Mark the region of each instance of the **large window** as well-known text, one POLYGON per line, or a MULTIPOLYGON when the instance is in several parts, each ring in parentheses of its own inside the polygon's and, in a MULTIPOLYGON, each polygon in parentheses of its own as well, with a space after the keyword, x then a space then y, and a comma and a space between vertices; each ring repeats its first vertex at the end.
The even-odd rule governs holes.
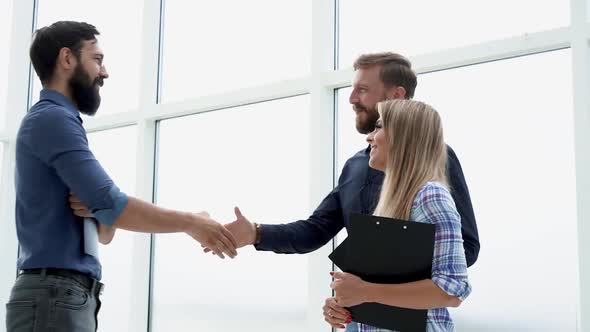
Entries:
POLYGON ((415 99, 426 101, 438 109, 443 119, 447 143, 454 148, 461 161, 470 190, 479 229, 481 251, 478 261, 469 271, 474 290, 469 299, 453 314, 461 331, 534 331, 576 331, 577 292, 577 270, 576 199, 570 50, 565 50, 433 73, 420 76, 415 99))
MULTIPOLYGON (((212 217, 224 223, 234 220, 233 207, 238 205, 246 217, 253 222, 266 223, 284 223, 308 217, 310 165, 309 156, 309 96, 300 96, 164 121, 160 123, 157 189, 158 205, 189 211, 208 211, 212 217)), ((251 246, 241 249, 234 260, 223 260, 202 252, 200 245, 185 234, 156 235, 152 319, 155 332, 178 331, 272 331, 297 332, 306 330, 308 279, 307 257, 300 255, 280 255, 255 251, 251 246)))
MULTIPOLYGON (((583 203, 590 199, 584 175, 590 155, 583 147, 590 129, 585 91, 589 91, 588 27, 578 20, 590 20, 590 0, 405 1, 397 0, 249 0, 245 1, 113 0, 0 0, 0 65, 0 215, 0 285, 13 283, 17 247, 14 214, 14 157, 18 120, 26 113, 27 101, 15 92, 26 92, 28 47, 30 31, 63 20, 85 21, 97 27, 109 77, 101 90, 102 105, 93 121, 83 117, 88 130, 102 130, 88 134, 90 145, 99 161, 123 191, 133 196, 137 182, 141 197, 152 198, 159 206, 193 212, 206 211, 223 224, 234 220, 233 209, 237 205, 252 222, 275 224, 305 219, 329 191, 324 180, 338 177, 346 161, 358 151, 367 148, 366 135, 357 133, 349 100, 350 68, 360 54, 391 51, 410 57, 419 71, 434 69, 438 71, 420 75, 415 99, 431 103, 442 115, 447 143, 457 152, 469 187, 482 243, 479 261, 468 270, 474 292, 460 308, 451 311, 458 331, 575 331, 577 322, 585 330, 590 320, 589 289, 584 287, 588 273, 588 230, 582 226, 589 211, 583 203), (328 146, 311 140, 335 132, 328 146), (144 97, 161 103, 143 113, 144 97), (145 52, 144 41, 156 43, 162 49, 145 52), (324 64, 334 59, 335 71, 312 64, 324 64), (325 121, 335 113, 335 121, 325 121)), ((330 291, 326 247, 309 255, 280 255, 242 247, 237 258, 224 260, 202 252, 201 245, 185 234, 138 234, 119 230, 112 244, 100 247, 105 287, 98 331, 156 331, 325 332, 333 330, 322 319, 320 302, 330 291)), ((33 72, 31 99, 36 103, 41 85, 33 72)), ((0 292, 0 318, 8 298, 8 288, 0 292)), ((345 228, 336 238, 336 244, 347 236, 345 228)))
POLYGON ((166 1, 165 13, 163 79, 163 101, 172 101, 196 97, 293 78, 309 75, 311 54, 311 0, 293 0, 285 1, 263 0, 237 1, 219 0, 221 1, 166 1))
MULTIPOLYGON (((3 51, 0 52, 0 130, 4 128, 7 103, 7 91, 9 56, 10 58, 10 47, 5 47, 3 51)), ((10 36, 12 20, 12 1, 6 0, 0 0, 0 45, 10 45, 10 36)))
MULTIPOLYGON (((452 312, 458 331, 546 331, 550 330, 576 331, 577 279, 575 180, 571 89, 570 50, 565 50, 419 75, 415 99, 427 102, 438 110, 444 122, 445 139, 458 155, 469 187, 479 230, 481 249, 478 261, 468 270, 474 291, 460 308, 452 312)), ((338 151, 338 164, 340 168, 349 157, 360 148, 366 147, 365 136, 356 132, 348 99, 350 88, 338 90, 338 151)))
POLYGON ((417 0, 413 1, 391 0, 339 0, 339 68, 350 68, 355 58, 362 53, 390 51, 397 52, 408 56, 446 49, 560 27, 570 25, 569 7, 560 0, 549 0, 545 1, 527 0, 514 1, 510 0, 482 1, 460 0, 439 1, 417 0))
MULTIPOLYGON (((98 37, 99 45, 105 54, 104 64, 110 77, 104 81, 104 85, 101 89, 102 103, 97 115, 122 112, 137 108, 139 103, 141 44, 141 36, 143 0, 130 0, 126 1, 110 0, 104 0, 99 3, 93 3, 90 10, 88 1, 68 0, 39 0, 37 29, 46 26, 58 21, 69 20, 86 22, 95 26, 100 33, 98 37)), ((34 75, 34 87, 32 97, 33 101, 38 100, 41 85, 36 75, 34 75)))
MULTIPOLYGON (((103 277, 102 282, 106 285, 104 294, 101 298, 103 305, 99 314, 99 331, 132 331, 130 318, 133 310, 145 310, 146 307, 132 307, 132 300, 133 233, 123 230, 117 230, 115 237, 109 245, 99 247, 100 258, 103 268, 103 277)), ((134 195, 135 185, 136 157, 136 140, 137 130, 135 126, 125 127, 88 134, 90 147, 97 159, 121 190, 130 195, 134 195)))

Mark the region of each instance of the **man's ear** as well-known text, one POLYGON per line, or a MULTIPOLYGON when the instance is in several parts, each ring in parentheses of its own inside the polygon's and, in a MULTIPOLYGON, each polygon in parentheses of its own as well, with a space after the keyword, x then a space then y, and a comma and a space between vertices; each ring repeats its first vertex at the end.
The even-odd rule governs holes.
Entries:
POLYGON ((405 99, 406 97, 406 91, 404 87, 400 86, 393 86, 389 88, 387 88, 386 95, 387 99, 405 99))
POLYGON ((56 64, 56 69, 60 68, 66 71, 68 71, 72 70, 76 67, 77 63, 77 59, 74 53, 70 49, 66 47, 62 47, 59 52, 56 64))

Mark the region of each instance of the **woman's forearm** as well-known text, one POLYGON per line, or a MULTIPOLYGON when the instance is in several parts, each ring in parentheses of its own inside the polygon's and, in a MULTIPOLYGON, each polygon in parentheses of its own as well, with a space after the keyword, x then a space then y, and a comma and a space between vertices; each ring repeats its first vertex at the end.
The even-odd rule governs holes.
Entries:
POLYGON ((429 279, 401 284, 377 284, 369 283, 367 287, 367 302, 374 302, 398 307, 423 310, 446 307, 458 307, 461 303, 460 299, 445 292, 429 279))

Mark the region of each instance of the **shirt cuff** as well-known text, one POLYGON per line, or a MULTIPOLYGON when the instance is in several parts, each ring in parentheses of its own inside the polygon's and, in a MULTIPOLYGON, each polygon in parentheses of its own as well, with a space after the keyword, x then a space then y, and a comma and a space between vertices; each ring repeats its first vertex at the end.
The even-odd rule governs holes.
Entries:
POLYGON ((127 205, 128 203, 128 197, 125 193, 121 192, 119 188, 115 184, 111 189, 108 194, 108 196, 113 203, 111 208, 107 209, 101 209, 92 211, 94 216, 100 223, 105 225, 112 226, 119 217, 127 205))
POLYGON ((281 225, 267 224, 259 224, 259 229, 260 235, 259 242, 253 246, 258 251, 273 251, 276 253, 282 253, 288 251, 283 251, 285 243, 289 243, 288 239, 283 238, 280 236, 286 232, 281 232, 281 225))
POLYGON ((448 276, 442 275, 437 275, 432 277, 432 281, 440 288, 449 295, 454 296, 458 298, 463 301, 468 297, 471 292, 471 286, 466 277, 464 278, 453 278, 448 276))

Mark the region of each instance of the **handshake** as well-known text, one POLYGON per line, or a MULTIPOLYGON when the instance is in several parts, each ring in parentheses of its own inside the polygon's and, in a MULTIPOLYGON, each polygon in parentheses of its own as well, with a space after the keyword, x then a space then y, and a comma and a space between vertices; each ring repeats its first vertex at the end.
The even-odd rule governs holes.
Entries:
POLYGON ((211 252, 223 259, 224 253, 233 259, 237 254, 236 249, 249 245, 255 244, 257 234, 256 225, 252 223, 244 217, 238 207, 234 207, 234 211, 236 220, 225 225, 220 224, 209 217, 208 213, 204 212, 196 214, 203 217, 206 221, 201 222, 205 224, 210 222, 213 226, 210 233, 206 231, 202 234, 208 233, 211 237, 204 239, 197 234, 189 233, 192 237, 200 243, 205 253, 211 252))
MULTIPOLYGON (((169 212, 168 219, 159 220, 149 226, 145 225, 153 213, 126 219, 143 219, 144 225, 115 223, 112 227, 98 223, 99 241, 104 244, 109 243, 115 232, 115 228, 122 228, 134 231, 141 231, 153 233, 181 231, 189 235, 200 243, 206 253, 211 252, 223 259, 226 255, 233 259, 237 254, 237 249, 255 243, 257 235, 256 225, 247 220, 242 214, 237 206, 234 209, 236 220, 230 223, 223 225, 211 218, 207 212, 191 213, 169 212), (166 223, 165 228, 161 225, 166 223), (169 219, 173 215, 173 220, 169 219)), ((87 206, 83 204, 77 196, 70 194, 68 202, 75 216, 87 218, 95 218, 87 206)), ((144 205, 137 209, 147 209, 149 205, 144 205)), ((161 209, 149 204, 152 208, 161 209)))

